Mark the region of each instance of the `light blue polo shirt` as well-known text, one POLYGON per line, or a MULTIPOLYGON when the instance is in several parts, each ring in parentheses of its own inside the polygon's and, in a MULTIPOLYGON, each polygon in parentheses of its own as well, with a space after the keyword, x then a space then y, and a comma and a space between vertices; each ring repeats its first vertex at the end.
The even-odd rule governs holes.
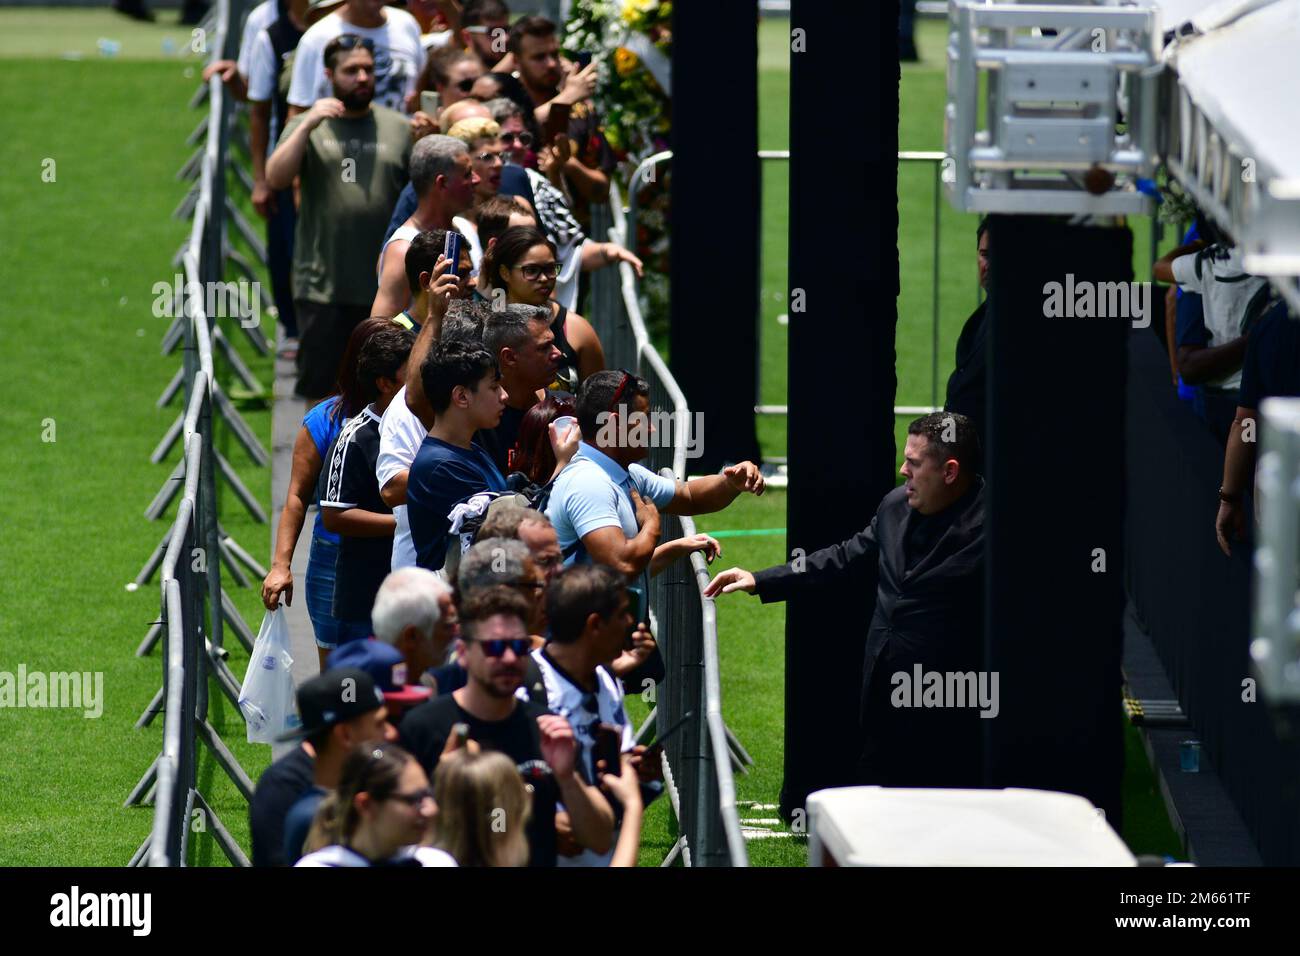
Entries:
MULTIPOLYGON (((584 441, 570 463, 562 470, 553 487, 547 514, 556 530, 561 548, 566 553, 565 564, 573 564, 580 554, 571 553, 574 545, 589 533, 604 527, 620 526, 627 538, 635 537, 639 530, 628 489, 634 487, 639 495, 663 510, 676 495, 676 480, 657 475, 637 463, 626 469, 600 450, 584 441)), ((581 559, 586 562, 591 560, 581 551, 581 559)))

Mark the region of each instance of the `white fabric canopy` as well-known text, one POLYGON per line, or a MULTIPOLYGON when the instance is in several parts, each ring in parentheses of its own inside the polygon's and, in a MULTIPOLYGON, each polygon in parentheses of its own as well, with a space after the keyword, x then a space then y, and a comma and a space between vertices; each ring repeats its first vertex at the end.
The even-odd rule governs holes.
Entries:
POLYGON ((1136 866, 1135 857, 1088 799, 1070 794, 1017 788, 972 790, 853 787, 818 791, 807 798, 811 864, 816 865, 823 848, 839 866, 1136 866))
MULTIPOLYGON (((1286 179, 1300 179, 1300 0, 1279 0, 1202 36, 1188 37, 1181 40, 1172 61, 1182 85, 1215 128, 1237 145, 1243 156, 1255 158, 1286 179)), ((1162 6, 1192 5, 1192 0, 1179 0, 1162 6)))

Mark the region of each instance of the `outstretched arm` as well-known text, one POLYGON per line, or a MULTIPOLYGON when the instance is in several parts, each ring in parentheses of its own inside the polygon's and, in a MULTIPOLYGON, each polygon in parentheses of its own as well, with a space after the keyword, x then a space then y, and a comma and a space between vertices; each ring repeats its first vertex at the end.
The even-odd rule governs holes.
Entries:
POLYGON ((675 496, 663 510, 674 515, 697 515, 721 511, 743 492, 761 495, 765 487, 765 481, 758 467, 751 462, 742 462, 725 468, 720 474, 700 477, 678 484, 675 496))
POLYGON ((796 548, 790 562, 753 573, 740 568, 732 568, 717 575, 705 589, 705 596, 710 597, 739 590, 758 595, 764 603, 785 600, 808 586, 841 580, 879 561, 879 543, 877 537, 877 518, 873 518, 870 526, 845 541, 806 555, 796 548))

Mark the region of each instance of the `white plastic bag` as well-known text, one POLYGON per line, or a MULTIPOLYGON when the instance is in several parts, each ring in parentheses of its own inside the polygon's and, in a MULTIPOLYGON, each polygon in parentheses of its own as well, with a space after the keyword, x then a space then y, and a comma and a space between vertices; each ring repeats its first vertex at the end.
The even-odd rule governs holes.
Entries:
POLYGON ((301 722, 297 712, 294 682, 291 671, 293 659, 289 652, 289 630, 283 614, 277 609, 265 613, 243 682, 238 702, 247 724, 247 738, 250 743, 273 743, 279 735, 298 728, 301 722))

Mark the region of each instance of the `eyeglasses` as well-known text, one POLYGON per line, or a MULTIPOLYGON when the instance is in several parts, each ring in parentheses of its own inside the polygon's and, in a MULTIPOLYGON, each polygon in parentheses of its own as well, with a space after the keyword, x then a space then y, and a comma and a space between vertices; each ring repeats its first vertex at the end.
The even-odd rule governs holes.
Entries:
POLYGON ((468 640, 474 643, 478 643, 482 648, 485 655, 494 658, 503 656, 508 647, 515 656, 521 658, 531 650, 532 641, 529 637, 502 639, 481 639, 473 638, 468 640))
POLYGON ((471 92, 473 87, 480 77, 469 77, 456 82, 454 85, 460 92, 467 94, 471 92))
POLYGON ((430 800, 434 799, 434 792, 432 788, 424 788, 419 790, 408 793, 393 793, 387 798, 390 799, 400 801, 412 808, 418 808, 426 799, 430 800))
POLYGON ((527 148, 532 144, 533 140, 532 134, 526 131, 520 132, 502 132, 499 137, 503 144, 508 144, 514 142, 518 142, 520 146, 527 148))
POLYGON ((504 158, 500 152, 485 151, 485 152, 473 155, 472 158, 475 161, 488 164, 504 163, 504 158))
POLYGON ((525 278, 530 281, 535 281, 544 275, 547 279, 554 279, 558 276, 559 268, 559 263, 553 262, 537 264, 527 264, 518 267, 525 278))

